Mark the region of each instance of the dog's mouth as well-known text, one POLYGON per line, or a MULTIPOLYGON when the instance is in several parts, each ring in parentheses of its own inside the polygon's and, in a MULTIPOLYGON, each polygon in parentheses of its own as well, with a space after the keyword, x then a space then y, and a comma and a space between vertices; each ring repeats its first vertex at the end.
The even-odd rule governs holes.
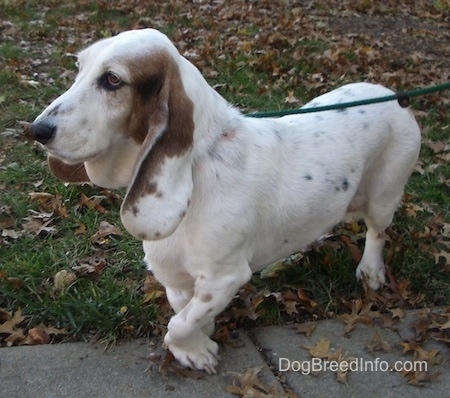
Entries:
MULTIPOLYGON (((97 159, 101 156, 102 152, 93 152, 92 154, 88 153, 83 153, 83 155, 77 156, 77 149, 72 150, 68 151, 64 151, 58 150, 49 146, 44 146, 49 154, 59 159, 65 163, 69 165, 74 165, 82 163, 95 161, 97 159)), ((82 147, 78 148, 81 149, 82 147)))

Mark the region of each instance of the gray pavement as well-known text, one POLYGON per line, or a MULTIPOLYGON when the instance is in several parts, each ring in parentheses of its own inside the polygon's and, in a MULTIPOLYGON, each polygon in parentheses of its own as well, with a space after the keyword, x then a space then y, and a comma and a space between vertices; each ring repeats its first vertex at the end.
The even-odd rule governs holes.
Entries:
POLYGON ((189 377, 182 377, 182 373, 162 373, 156 369, 149 370, 150 359, 156 352, 163 353, 157 340, 142 339, 121 343, 106 351, 103 346, 80 343, 0 348, 0 397, 14 398, 41 397, 106 397, 110 398, 139 397, 233 397, 226 389, 234 384, 239 396, 258 397, 361 397, 365 395, 372 397, 450 397, 450 348, 442 342, 429 339, 421 346, 426 354, 438 349, 432 364, 428 364, 427 380, 420 386, 410 385, 402 373, 392 370, 395 365, 413 366, 411 352, 402 355, 403 347, 399 344, 414 337, 413 325, 418 311, 412 311, 400 322, 397 332, 377 324, 374 328, 359 323, 347 337, 344 333, 344 325, 336 320, 318 321, 310 337, 297 332, 298 325, 270 326, 240 332, 240 344, 221 346, 221 359, 217 375, 205 375, 200 379, 189 377), (332 354, 341 352, 344 358, 356 358, 360 368, 348 371, 345 382, 337 381, 338 375, 333 369, 324 370, 317 360, 314 370, 309 350, 304 346, 313 347, 322 339, 331 345, 326 351, 332 354), (249 382, 239 387, 239 376, 258 368, 260 381, 249 382), (391 352, 377 351, 382 344, 391 346, 391 352), (290 367, 288 371, 278 371, 282 369, 290 367))

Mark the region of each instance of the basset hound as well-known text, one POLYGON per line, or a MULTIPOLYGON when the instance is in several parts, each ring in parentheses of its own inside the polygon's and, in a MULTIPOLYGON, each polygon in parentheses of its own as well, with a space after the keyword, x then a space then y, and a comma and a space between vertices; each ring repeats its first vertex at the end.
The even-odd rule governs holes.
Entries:
MULTIPOLYGON (((111 188, 128 187, 121 209, 121 218, 126 229, 136 238, 142 240, 147 266, 166 288, 168 299, 176 314, 171 318, 164 342, 180 363, 186 366, 215 373, 218 362, 218 344, 211 339, 215 316, 221 312, 254 272, 303 248, 349 216, 363 218, 367 227, 365 250, 356 271, 357 278, 365 277, 370 287, 379 288, 385 281, 385 267, 383 257, 384 231, 390 224, 406 183, 418 158, 421 138, 420 130, 411 112, 394 101, 349 108, 275 118, 251 118, 243 115, 210 87, 197 68, 181 55, 171 41, 156 29, 131 30, 97 42, 78 54, 79 72, 72 86, 44 110, 31 125, 32 136, 46 147, 51 170, 57 177, 69 181, 91 181, 99 186, 111 188)), ((316 98, 304 107, 319 106, 389 95, 392 91, 379 85, 356 83, 346 85, 316 98)))

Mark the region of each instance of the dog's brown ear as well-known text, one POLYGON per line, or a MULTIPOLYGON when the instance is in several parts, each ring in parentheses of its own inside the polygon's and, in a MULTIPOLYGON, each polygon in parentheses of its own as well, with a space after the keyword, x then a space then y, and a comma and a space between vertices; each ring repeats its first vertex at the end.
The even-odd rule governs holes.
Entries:
POLYGON ((87 174, 85 167, 83 163, 72 165, 67 164, 55 157, 48 155, 47 162, 48 160, 48 165, 53 175, 62 180, 66 182, 74 183, 91 182, 87 174))
POLYGON ((133 236, 143 240, 163 239, 173 233, 183 218, 188 208, 193 189, 192 168, 192 156, 194 127, 193 114, 194 105, 185 92, 178 67, 174 59, 162 53, 160 59, 155 54, 136 70, 147 71, 136 79, 135 95, 138 100, 135 107, 135 113, 131 119, 138 129, 130 134, 134 137, 141 137, 142 142, 141 151, 135 164, 132 180, 121 208, 122 223, 133 236), (145 125, 145 132, 141 129, 145 125))

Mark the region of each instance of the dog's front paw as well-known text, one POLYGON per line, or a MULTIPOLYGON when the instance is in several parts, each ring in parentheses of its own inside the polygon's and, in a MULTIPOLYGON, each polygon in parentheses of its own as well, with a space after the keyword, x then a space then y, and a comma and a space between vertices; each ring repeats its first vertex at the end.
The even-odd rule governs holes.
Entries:
POLYGON ((177 342, 177 341, 171 337, 170 330, 165 336, 164 341, 167 347, 178 361, 184 366, 199 370, 203 370, 211 374, 215 374, 216 372, 215 368, 218 363, 218 352, 219 348, 217 343, 210 339, 207 335, 200 331, 188 341, 177 342))
POLYGON ((372 267, 364 263, 360 263, 356 270, 356 276, 358 280, 364 280, 371 289, 376 290, 380 289, 385 283, 385 269, 384 265, 376 267, 372 267))

